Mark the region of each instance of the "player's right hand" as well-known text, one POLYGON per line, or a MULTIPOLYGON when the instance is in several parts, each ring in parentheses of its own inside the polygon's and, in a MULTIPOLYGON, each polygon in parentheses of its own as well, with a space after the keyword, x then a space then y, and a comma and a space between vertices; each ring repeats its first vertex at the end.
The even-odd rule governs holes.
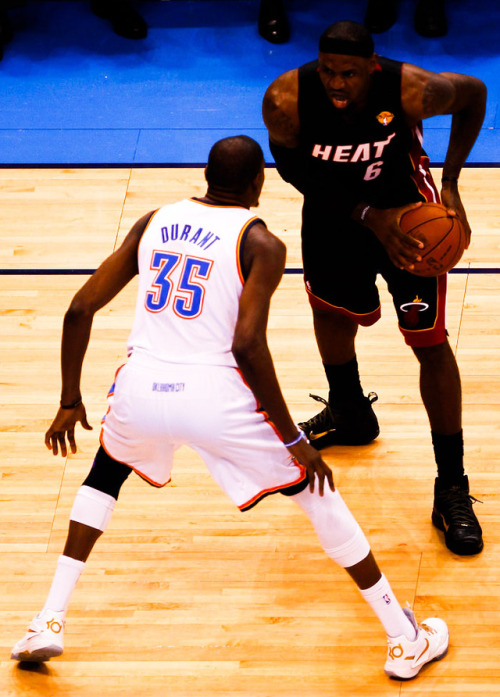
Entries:
POLYGON ((59 408, 55 418, 45 435, 45 444, 48 449, 52 451, 53 455, 57 455, 60 447, 61 456, 66 458, 67 452, 66 437, 72 453, 76 453, 77 449, 74 432, 76 423, 81 422, 83 428, 87 430, 93 430, 92 426, 88 423, 84 404, 81 403, 73 409, 65 409, 59 408))
POLYGON ((397 268, 411 270, 416 262, 421 260, 419 252, 424 246, 421 241, 406 234, 401 230, 399 225, 401 218, 405 212, 420 207, 423 203, 417 202, 400 207, 387 209, 370 209, 370 215, 368 227, 372 230, 385 249, 391 261, 397 268))
POLYGON ((326 480, 331 490, 335 492, 335 487, 332 472, 330 468, 324 461, 318 451, 311 446, 307 440, 301 439, 297 445, 288 448, 293 455, 306 469, 308 475, 310 492, 314 492, 315 480, 317 476, 318 482, 319 495, 323 497, 325 481, 326 480))

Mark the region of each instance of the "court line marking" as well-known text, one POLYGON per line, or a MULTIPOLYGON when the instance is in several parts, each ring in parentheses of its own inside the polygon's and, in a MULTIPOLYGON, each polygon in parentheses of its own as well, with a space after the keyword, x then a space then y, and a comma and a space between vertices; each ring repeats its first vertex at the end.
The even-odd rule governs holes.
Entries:
MULTIPOLYGON (((88 275, 92 275, 96 269, 42 269, 38 268, 36 269, 0 269, 0 275, 88 275)), ((480 267, 474 268, 461 267, 452 269, 447 273, 454 274, 500 274, 500 267, 484 268, 480 267)), ((290 267, 284 270, 284 274, 303 274, 303 269, 290 267)))

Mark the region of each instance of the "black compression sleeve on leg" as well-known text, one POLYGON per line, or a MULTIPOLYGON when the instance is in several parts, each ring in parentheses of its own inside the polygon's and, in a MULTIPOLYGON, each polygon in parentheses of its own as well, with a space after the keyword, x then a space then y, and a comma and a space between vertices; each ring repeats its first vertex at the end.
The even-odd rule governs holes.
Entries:
POLYGON ((88 475, 83 484, 107 494, 117 499, 122 485, 132 471, 130 467, 113 459, 109 456, 101 445, 95 457, 93 465, 88 475))

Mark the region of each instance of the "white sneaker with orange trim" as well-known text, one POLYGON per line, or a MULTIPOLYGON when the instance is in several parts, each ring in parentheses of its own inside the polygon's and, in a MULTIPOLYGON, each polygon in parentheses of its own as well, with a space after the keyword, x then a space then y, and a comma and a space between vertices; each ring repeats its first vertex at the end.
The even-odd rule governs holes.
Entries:
POLYGON ((421 625, 417 625, 413 612, 409 608, 404 608, 404 612, 414 627, 417 633, 416 640, 410 641, 406 636, 388 637, 388 655, 384 669, 386 674, 392 678, 407 680, 416 676, 425 664, 442 659, 448 651, 449 633, 446 623, 438 618, 430 618, 423 621, 421 625))
POLYGON ((63 653, 64 629, 65 624, 64 617, 64 612, 56 612, 49 610, 45 610, 35 616, 28 628, 28 632, 14 647, 11 654, 11 658, 15 660, 22 661, 41 662, 46 661, 63 653))

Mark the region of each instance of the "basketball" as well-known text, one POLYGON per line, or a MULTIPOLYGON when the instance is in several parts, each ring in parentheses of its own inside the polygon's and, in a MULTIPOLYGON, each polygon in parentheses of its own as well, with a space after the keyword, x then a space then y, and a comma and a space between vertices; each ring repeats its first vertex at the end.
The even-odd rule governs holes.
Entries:
POLYGON ((419 276, 437 276, 445 273, 454 267, 462 256, 466 243, 466 232, 458 216, 454 217, 447 214, 447 210, 443 205, 435 203, 425 203, 420 207, 406 212, 401 218, 400 227, 403 232, 423 242, 425 246, 419 253, 422 258, 421 262, 415 262, 414 267, 410 272, 419 276))

